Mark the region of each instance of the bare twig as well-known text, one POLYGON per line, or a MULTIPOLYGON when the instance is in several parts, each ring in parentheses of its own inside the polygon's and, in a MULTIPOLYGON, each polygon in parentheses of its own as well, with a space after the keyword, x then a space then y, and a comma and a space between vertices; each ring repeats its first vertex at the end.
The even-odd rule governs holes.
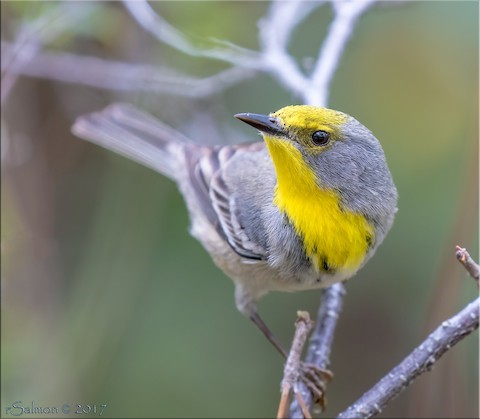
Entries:
MULTIPOLYGON (((478 328, 479 322, 480 298, 477 298, 456 315, 445 321, 423 342, 396 367, 392 370, 350 407, 338 415, 338 418, 369 418, 379 413, 386 405, 409 385, 421 374, 431 369, 441 356, 466 336, 470 334, 478 328)), ((464 256, 468 261, 468 251, 457 246, 457 257, 460 252, 460 261, 465 267, 470 272, 463 260, 464 256)), ((470 266, 476 266, 478 275, 478 266, 472 259, 470 266)))
POLYGON ((305 76, 287 50, 288 43, 296 26, 316 8, 322 5, 324 1, 311 2, 291 1, 273 1, 270 9, 269 14, 259 22, 259 37, 263 49, 259 52, 246 49, 230 43, 223 43, 221 48, 202 49, 195 46, 186 35, 169 24, 144 0, 133 2, 125 0, 124 5, 134 19, 145 29, 162 42, 186 54, 221 60, 240 67, 268 73, 274 76, 287 89, 303 99, 306 103, 319 106, 326 106, 329 94, 329 90, 333 75, 339 63, 342 54, 360 16, 373 4, 374 0, 331 2, 335 16, 312 73, 310 77, 305 76))
MULTIPOLYGON (((305 103, 321 106, 326 106, 331 81, 347 42, 353 31, 356 22, 363 12, 372 4, 374 0, 367 0, 340 2, 331 2, 335 12, 335 16, 312 73, 310 77, 305 76, 287 50, 288 44, 294 30, 302 20, 325 1, 310 2, 292 1, 274 1, 267 16, 259 22, 259 36, 262 47, 261 51, 253 51, 230 43, 210 40, 215 46, 207 49, 195 46, 184 33, 175 28, 153 10, 146 0, 141 0, 133 2, 125 0, 124 6, 137 23, 163 43, 185 54, 197 57, 203 57, 223 61, 233 65, 230 69, 202 79, 184 76, 165 68, 108 61, 92 57, 86 57, 70 54, 41 52, 42 45, 24 44, 20 50, 19 59, 9 67, 9 74, 20 74, 86 85, 104 89, 136 91, 150 91, 192 97, 205 97, 220 92, 260 71, 273 75, 285 88, 303 99, 305 103)), ((2 48, 8 44, 2 44, 2 48)))
MULTIPOLYGON (((310 363, 315 365, 321 369, 327 370, 329 366, 330 353, 337 321, 343 305, 343 298, 345 294, 345 287, 341 284, 336 284, 323 291, 317 316, 316 325, 310 339, 306 359, 306 363, 310 363)), ((308 409, 313 405, 313 398, 310 391, 303 382, 299 382, 298 389, 308 409)), ((293 401, 290 410, 291 417, 301 417, 303 414, 301 407, 297 401, 293 401)))
POLYGON ((78 6, 70 4, 61 4, 41 16, 31 23, 21 28, 16 36, 16 42, 10 46, 8 58, 3 54, 3 41, 2 44, 2 52, 1 99, 1 103, 4 103, 16 82, 19 73, 14 70, 20 67, 27 67, 31 66, 31 62, 44 45, 50 42, 57 37, 71 25, 73 18, 77 22, 89 16, 93 9, 90 5, 80 8, 78 6))
POLYGON ((311 415, 308 408, 303 400, 303 399, 300 393, 295 387, 294 389, 295 399, 300 407, 302 412, 305 419, 311 419, 311 415))
POLYGON ((196 98, 204 98, 220 92, 256 74, 256 69, 265 70, 265 66, 260 58, 260 54, 228 43, 222 43, 223 47, 204 50, 195 48, 181 32, 175 29, 153 11, 147 1, 130 2, 124 1, 125 7, 142 26, 163 42, 186 54, 216 59, 235 64, 239 64, 211 76, 203 78, 196 78, 181 74, 177 71, 164 67, 134 64, 66 53, 52 53, 42 49, 59 33, 71 23, 72 15, 77 20, 84 17, 93 10, 91 6, 84 6, 80 14, 69 5, 55 9, 54 13, 44 16, 20 35, 13 44, 2 41, 2 101, 5 100, 18 74, 89 86, 104 89, 124 91, 144 91, 196 98))
POLYGON ((442 355, 466 336, 478 328, 479 320, 480 298, 478 298, 449 320, 444 321, 436 330, 396 367, 392 370, 373 387, 351 406, 346 410, 338 415, 338 418, 369 418, 377 414, 395 397, 409 385, 421 374, 431 369, 442 355))
POLYGON ((466 249, 456 245, 456 256, 459 261, 465 268, 472 278, 476 281, 478 286, 479 280, 480 266, 472 259, 470 255, 466 249))
POLYGON ((124 0, 123 4, 135 21, 162 43, 166 44, 188 55, 215 59, 227 62, 245 68, 259 69, 262 65, 258 52, 250 50, 228 43, 222 43, 222 48, 201 49, 193 45, 186 35, 172 26, 164 19, 153 10, 146 0, 142 0, 132 1, 124 0))
POLYGON ((318 58, 310 79, 311 85, 304 93, 305 101, 310 104, 314 104, 318 106, 327 106, 330 87, 333 76, 338 66, 345 48, 355 28, 357 21, 366 10, 374 4, 375 0, 358 0, 356 1, 342 1, 338 2, 332 1, 332 5, 334 9, 335 15, 328 32, 326 38, 322 44, 318 58))
MULTIPOLYGON (((204 78, 198 78, 182 75, 179 71, 164 67, 128 63, 62 52, 51 52, 43 51, 31 56, 28 46, 17 53, 18 59, 10 64, 9 71, 13 73, 77 84, 103 89, 122 91, 142 91, 169 94, 194 98, 201 98, 210 96, 220 92, 254 75, 252 70, 233 67, 211 76, 204 78), (26 55, 24 60, 22 54, 26 55)), ((2 63, 13 54, 13 45, 2 41, 2 63)))
POLYGON ((310 318, 308 312, 302 311, 297 311, 297 319, 295 323, 295 332, 291 347, 284 369, 284 374, 281 386, 282 390, 282 394, 277 415, 277 418, 284 418, 288 417, 288 400, 291 390, 295 388, 300 376, 301 362, 301 357, 304 345, 306 341, 308 334, 313 326, 313 322, 310 318))
POLYGON ((262 48, 263 61, 267 64, 269 71, 287 88, 299 96, 303 95, 305 90, 308 89, 308 80, 300 70, 297 64, 291 55, 287 52, 288 43, 291 39, 292 32, 298 24, 316 8, 321 5, 324 1, 312 2, 288 1, 277 1, 272 2, 268 16, 263 19, 259 22, 259 37, 261 42, 262 48))

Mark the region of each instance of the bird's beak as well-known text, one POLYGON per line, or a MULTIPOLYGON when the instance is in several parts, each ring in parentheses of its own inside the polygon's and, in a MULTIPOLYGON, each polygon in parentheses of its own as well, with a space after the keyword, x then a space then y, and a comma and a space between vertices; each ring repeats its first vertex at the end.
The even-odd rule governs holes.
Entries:
POLYGON ((275 117, 267 115, 248 113, 241 113, 233 116, 238 119, 252 126, 262 132, 268 134, 275 136, 285 136, 286 132, 285 131, 279 122, 275 117))

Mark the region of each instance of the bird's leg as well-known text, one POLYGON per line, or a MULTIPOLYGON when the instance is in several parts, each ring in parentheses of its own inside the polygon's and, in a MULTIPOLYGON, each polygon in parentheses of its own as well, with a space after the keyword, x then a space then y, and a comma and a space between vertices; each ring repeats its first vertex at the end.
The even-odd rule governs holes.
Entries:
POLYGON ((288 356, 288 353, 283 346, 277 339, 273 334, 268 327, 264 322, 259 315, 257 311, 255 311, 249 315, 249 316, 252 321, 283 357, 286 360, 288 356))
POLYGON ((237 282, 235 289, 235 300, 237 308, 240 312, 251 320, 270 342, 282 356, 286 360, 288 356, 288 352, 280 342, 276 338, 258 314, 257 305, 258 295, 252 294, 248 288, 244 288, 241 282, 237 282))
MULTIPOLYGON (((288 357, 288 352, 284 347, 277 339, 262 319, 258 313, 256 302, 257 299, 246 289, 242 287, 238 282, 235 289, 235 298, 237 307, 239 311, 249 318, 257 327, 281 355, 286 361, 288 357)), ((312 364, 302 363, 299 373, 301 378, 312 393, 314 400, 323 406, 325 401, 323 395, 325 391, 325 383, 329 381, 332 377, 332 373, 327 370, 322 369, 312 364)))
MULTIPOLYGON (((332 379, 333 375, 330 371, 317 367, 316 365, 302 362, 300 370, 300 378, 305 384, 312 394, 314 403, 318 403, 323 411, 326 406, 325 392, 326 388, 326 383, 332 379)), ((256 310, 249 313, 249 317, 252 321, 282 356, 286 360, 289 354, 273 334, 261 318, 256 310)))

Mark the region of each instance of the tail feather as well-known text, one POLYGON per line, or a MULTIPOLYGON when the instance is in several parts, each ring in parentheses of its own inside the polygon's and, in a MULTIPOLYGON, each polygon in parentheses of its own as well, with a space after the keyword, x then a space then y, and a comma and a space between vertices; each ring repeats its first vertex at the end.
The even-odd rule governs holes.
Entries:
POLYGON ((184 149, 189 140, 179 132, 157 120, 151 116, 129 105, 118 103, 109 106, 100 112, 93 113, 79 117, 72 127, 72 132, 79 137, 113 151, 167 176, 173 180, 177 180, 184 165, 184 149))

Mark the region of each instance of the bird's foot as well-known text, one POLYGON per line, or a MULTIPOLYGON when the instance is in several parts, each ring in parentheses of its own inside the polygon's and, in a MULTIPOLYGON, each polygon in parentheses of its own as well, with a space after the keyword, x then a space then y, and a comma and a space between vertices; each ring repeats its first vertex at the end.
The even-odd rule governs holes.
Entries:
POLYGON ((327 383, 333 378, 333 373, 328 370, 320 368, 313 364, 307 363, 302 363, 300 370, 300 378, 304 383, 310 391, 313 397, 314 403, 319 405, 322 411, 325 410, 327 401, 325 396, 326 388, 327 383))

